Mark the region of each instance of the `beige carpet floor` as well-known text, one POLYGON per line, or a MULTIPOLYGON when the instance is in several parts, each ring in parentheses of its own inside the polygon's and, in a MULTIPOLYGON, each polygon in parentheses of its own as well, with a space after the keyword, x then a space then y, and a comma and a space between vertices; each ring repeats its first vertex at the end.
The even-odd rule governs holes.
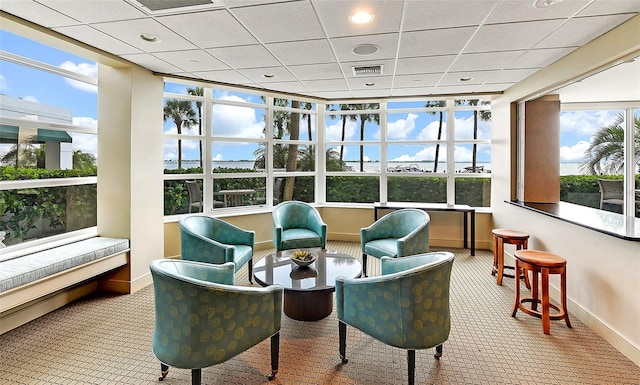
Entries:
MULTIPOLYGON (((595 334, 576 318, 571 317, 572 329, 567 328, 563 321, 552 321, 551 335, 543 335, 540 320, 519 312, 516 318, 511 317, 515 280, 506 277, 500 287, 491 275, 492 253, 481 249, 473 258, 466 249, 451 249, 456 255, 452 276, 451 295, 452 328, 442 359, 437 362, 433 357, 433 349, 416 353, 416 384, 484 385, 489 384, 591 384, 640 385, 640 368, 595 334)), ((131 295, 95 295, 78 301, 0 336, 0 384, 158 384, 159 364, 152 354, 150 345, 154 316, 154 294, 151 286, 131 295)), ((269 340, 218 366, 203 369, 203 384, 238 385, 265 384, 349 384, 372 385, 407 383, 406 352, 383 344, 349 327, 347 333, 347 364, 342 365, 338 356, 338 322, 334 313, 318 322, 301 322, 284 317, 281 334, 280 369, 275 379, 269 383, 266 377, 270 370, 269 340)), ((190 384, 190 371, 172 368, 163 384, 190 384)), ((359 244, 350 242, 329 242, 328 249, 344 252, 360 258, 359 244)), ((237 273, 238 284, 248 284, 246 266, 237 273)), ((378 260, 371 258, 369 275, 377 275, 378 260)), ((270 250, 256 252, 256 260, 268 254, 270 250)))

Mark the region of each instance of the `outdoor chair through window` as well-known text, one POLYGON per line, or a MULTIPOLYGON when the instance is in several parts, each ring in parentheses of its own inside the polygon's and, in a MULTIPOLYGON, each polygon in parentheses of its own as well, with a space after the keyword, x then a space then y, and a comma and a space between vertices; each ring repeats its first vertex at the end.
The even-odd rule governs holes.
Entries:
POLYGON ((621 210, 624 204, 624 181, 620 179, 597 179, 600 191, 600 209, 604 210, 606 206, 604 205, 612 205, 621 210))

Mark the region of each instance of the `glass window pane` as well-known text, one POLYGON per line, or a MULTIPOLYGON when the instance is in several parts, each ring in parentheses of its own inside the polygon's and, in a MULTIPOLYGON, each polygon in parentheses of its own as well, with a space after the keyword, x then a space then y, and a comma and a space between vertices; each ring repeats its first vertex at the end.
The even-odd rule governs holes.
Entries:
POLYGON ((228 178, 214 179, 213 182, 214 191, 213 196, 214 208, 225 208, 246 206, 263 205, 265 204, 264 196, 265 198, 264 190, 266 181, 265 177, 257 177, 253 178, 228 178))
POLYGON ((227 100, 227 101, 242 102, 257 104, 265 104, 266 99, 262 96, 251 94, 241 92, 233 90, 227 90, 213 89, 212 91, 214 99, 227 100))
POLYGON ((213 104, 212 131, 212 136, 217 137, 248 138, 260 139, 265 137, 265 109, 221 104, 213 104))
MULTIPOLYGON (((315 202, 315 176, 293 176, 282 178, 281 184, 282 192, 280 196, 278 197, 280 202, 294 200, 310 203, 315 202), (291 194, 291 184, 293 184, 293 190, 291 194)), ((277 181, 281 178, 276 178, 274 190, 280 187, 277 181)))
POLYGON ((0 218, 2 229, 6 234, 3 243, 8 246, 31 240, 38 239, 86 228, 96 226, 97 211, 96 200, 97 184, 92 184, 81 185, 15 189, 11 190, 0 190, 0 218))
POLYGON ((456 172, 461 173, 488 173, 492 171, 490 169, 491 165, 491 144, 481 144, 455 144, 455 164, 456 172))
POLYGON ((446 158, 446 144, 436 144, 434 145, 389 145, 387 154, 388 158, 387 169, 390 172, 446 172, 447 167, 446 158))
POLYGON ((358 203, 368 203, 380 201, 380 192, 379 190, 380 176, 328 176, 326 179, 326 202, 333 202, 358 203))
MULTIPOLYGON (((182 214, 192 212, 202 212, 202 204, 198 205, 191 205, 192 202, 202 202, 200 197, 194 196, 192 200, 185 180, 164 180, 164 215, 171 215, 182 214)), ((197 182, 200 192, 202 191, 202 179, 191 179, 197 182)))
POLYGON ((254 142, 238 142, 216 141, 212 143, 213 169, 213 173, 249 172, 264 171, 265 167, 265 152, 266 144, 254 142))
POLYGON ((482 111, 455 111, 455 139, 458 140, 486 139, 491 139, 491 114, 490 110, 484 110, 482 111))
POLYGON ((274 124, 274 128, 273 135, 274 139, 292 140, 311 141, 315 136, 316 118, 316 114, 308 114, 295 112, 275 110, 273 114, 274 124))
POLYGON ((316 153, 315 154, 316 146, 312 145, 286 144, 282 143, 273 145, 273 162, 275 171, 286 171, 290 172, 301 171, 315 171, 316 153), (289 168, 287 164, 290 156, 295 157, 296 161, 295 166, 289 168))
POLYGON ((346 145, 344 146, 331 146, 330 148, 335 150, 338 154, 338 159, 340 159, 340 154, 342 154, 342 158, 344 162, 344 166, 347 167, 347 171, 376 172, 380 172, 380 145, 346 145))
POLYGON ((203 135, 202 122, 202 108, 200 102, 170 98, 165 98, 163 114, 164 118, 163 133, 170 134, 195 135, 203 135))
MULTIPOLYGON (((415 108, 421 108, 425 107, 425 101, 403 101, 395 102, 391 101, 387 103, 387 108, 390 109, 394 109, 415 108)), ((446 103, 445 101, 442 102, 446 103)))
POLYGON ((388 197, 388 201, 397 202, 443 203, 446 203, 446 177, 430 177, 422 176, 418 177, 406 176, 390 176, 387 183, 388 197))
POLYGON ((326 171, 331 172, 350 171, 354 171, 353 166, 348 165, 347 162, 341 159, 345 154, 340 152, 344 150, 343 146, 327 146, 325 150, 326 152, 325 157, 326 167, 326 171))
POLYGON ((459 204, 468 205, 472 207, 490 207, 491 195, 491 178, 463 177, 455 177, 455 204, 459 204))
POLYGON ((165 174, 169 170, 178 170, 199 169, 199 172, 202 172, 203 165, 201 159, 202 140, 188 140, 166 139, 164 141, 163 154, 165 174))
POLYGON ((417 140, 424 141, 443 140, 447 139, 446 128, 446 111, 436 111, 432 112, 413 112, 398 114, 388 114, 387 135, 387 139, 391 141, 396 140, 417 140))

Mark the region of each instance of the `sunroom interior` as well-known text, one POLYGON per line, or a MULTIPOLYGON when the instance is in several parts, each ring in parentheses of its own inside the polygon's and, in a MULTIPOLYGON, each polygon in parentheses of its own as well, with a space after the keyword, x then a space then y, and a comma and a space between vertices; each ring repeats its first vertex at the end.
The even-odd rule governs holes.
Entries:
MULTIPOLYGON (((558 160, 559 110, 567 108, 596 109, 599 102, 634 115, 640 108, 640 74, 637 65, 640 54, 640 17, 636 8, 619 25, 499 92, 426 94, 417 90, 414 95, 367 97, 335 97, 310 95, 227 82, 205 80, 155 71, 42 26, 35 15, 31 21, 23 14, 13 14, 10 2, 0 5, 3 30, 94 60, 98 66, 96 105, 100 128, 95 132, 99 162, 98 175, 89 177, 84 183, 97 185, 95 226, 6 247, 0 253, 13 257, 91 236, 122 238, 131 241, 128 264, 103 277, 99 288, 119 293, 135 293, 152 284, 148 263, 157 258, 180 258, 179 218, 188 213, 167 211, 166 186, 192 179, 202 182, 203 214, 221 218, 237 226, 255 231, 256 250, 273 248, 272 207, 286 196, 278 196, 278 179, 310 178, 313 191, 303 197, 317 207, 328 227, 329 240, 359 242, 359 230, 373 223, 373 203, 392 201, 394 190, 387 181, 396 177, 381 154, 382 171, 367 173, 379 186, 375 200, 362 202, 355 193, 350 201, 329 199, 327 180, 360 176, 357 170, 327 171, 327 150, 337 143, 358 151, 358 141, 333 143, 326 138, 331 105, 376 105, 368 109, 383 117, 393 114, 394 101, 443 101, 444 105, 431 110, 422 108, 421 113, 442 112, 453 122, 457 110, 491 112, 490 137, 462 141, 463 146, 490 145, 489 173, 461 174, 452 160, 438 173, 445 181, 442 205, 471 204, 475 207, 475 248, 489 250, 493 249, 492 228, 518 229, 532 235, 528 246, 566 257, 568 274, 567 293, 570 313, 640 367, 640 220, 636 215, 637 166, 632 151, 626 151, 624 208, 616 214, 560 201, 558 160), (166 172, 166 144, 202 140, 206 146, 199 155, 213 160, 216 142, 245 142, 207 134, 188 137, 166 130, 168 118, 162 113, 167 99, 176 98, 210 105, 216 103, 216 91, 262 97, 263 103, 231 103, 226 105, 265 109, 265 136, 247 141, 254 147, 274 148, 291 140, 275 136, 274 110, 300 114, 300 132, 307 131, 300 102, 314 104, 307 117, 314 117, 314 136, 292 141, 301 146, 315 144, 317 151, 312 167, 305 171, 280 170, 269 156, 257 176, 243 172, 223 174, 211 164, 183 173, 166 172), (559 97, 565 89, 584 96, 589 81, 627 65, 636 65, 629 78, 600 91, 602 99, 576 100, 564 107, 559 97), (260 179, 251 189, 264 188, 263 200, 232 204, 233 197, 221 196, 219 182, 260 179), (489 181, 490 190, 477 190, 481 204, 457 200, 454 193, 457 180, 466 177, 489 181), (203 95, 189 96, 183 89, 202 87, 203 95), (460 100, 485 101, 489 104, 459 105, 460 100), (182 91, 172 92, 169 85, 177 85, 182 91), (278 100, 288 101, 285 106, 277 106, 278 100)), ((437 247, 463 248, 463 230, 460 213, 431 212, 430 244, 437 247)), ((66 126, 55 123, 44 124, 3 115, 0 122, 3 128, 11 126, 63 130, 66 126)), ((23 181, 0 180, 1 190, 24 189, 23 181)), ((634 128, 627 118, 626 143, 634 143, 634 128)), ((388 143, 383 138, 369 143, 383 153, 388 143)), ((551 280, 553 298, 558 298, 559 281, 551 280)), ((442 148, 454 159, 453 144, 442 148)), ((3 49, 3 63, 14 60, 3 49)), ((92 135, 91 130, 79 127, 78 133, 92 135)), ((247 189, 242 183, 235 190, 247 189)), ((434 145, 427 140, 420 145, 434 145)))

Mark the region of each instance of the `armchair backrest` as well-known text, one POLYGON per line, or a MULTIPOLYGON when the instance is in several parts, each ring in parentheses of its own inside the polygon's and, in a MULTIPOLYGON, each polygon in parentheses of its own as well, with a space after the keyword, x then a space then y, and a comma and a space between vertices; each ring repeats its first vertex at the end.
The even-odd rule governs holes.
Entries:
POLYGON ((599 188, 601 193, 601 200, 612 199, 624 199, 624 180, 606 179, 598 179, 599 188))
POLYGON ((385 275, 367 278, 349 279, 340 276, 336 282, 336 299, 338 319, 389 345, 405 349, 424 349, 436 346, 447 340, 450 332, 450 317, 449 296, 450 276, 454 258, 454 254, 447 252, 423 254, 400 258, 383 257, 381 261, 385 275))
POLYGON ((220 265, 178 260, 154 260, 150 264, 155 296, 155 321, 152 342, 152 350, 158 360, 170 366, 188 369, 208 367, 225 361, 255 345, 279 331, 281 326, 283 287, 275 285, 262 288, 253 287, 233 286, 227 283, 233 282, 234 264, 230 262, 220 265))
POLYGON ((368 237, 381 238, 402 238, 412 233, 429 225, 430 221, 430 217, 428 213, 422 210, 416 209, 400 209, 392 212, 384 216, 374 223, 373 228, 373 233, 368 237))
POLYGON ((233 259, 234 245, 243 245, 250 246, 253 250, 255 233, 240 228, 220 219, 203 215, 191 215, 183 217, 179 220, 179 225, 181 236, 181 252, 182 258, 194 261, 222 264, 233 259))
POLYGON ((298 201, 285 201, 275 206, 273 210, 273 217, 274 225, 279 226, 284 230, 295 228, 301 228, 317 230, 322 223, 323 223, 320 215, 315 208, 307 203, 298 201))

